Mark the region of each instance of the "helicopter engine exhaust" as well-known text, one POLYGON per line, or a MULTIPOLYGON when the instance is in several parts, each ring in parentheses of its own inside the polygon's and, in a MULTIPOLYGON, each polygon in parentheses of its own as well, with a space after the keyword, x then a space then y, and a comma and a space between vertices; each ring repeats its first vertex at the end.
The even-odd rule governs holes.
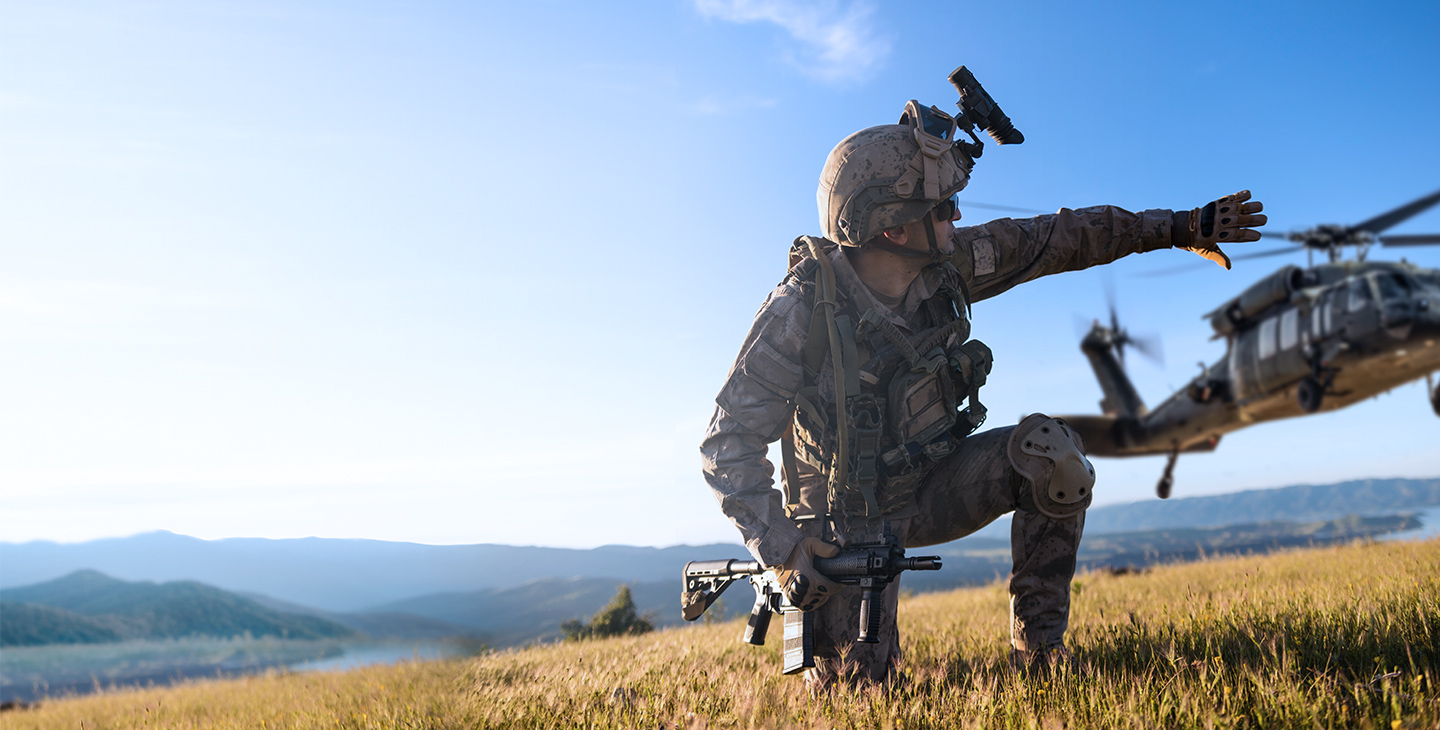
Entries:
POLYGON ((1233 333, 1241 323, 1279 302, 1288 301, 1295 291, 1308 285, 1304 270, 1297 266, 1289 265, 1252 285, 1239 295, 1210 314, 1210 323, 1217 334, 1223 336, 1233 333))

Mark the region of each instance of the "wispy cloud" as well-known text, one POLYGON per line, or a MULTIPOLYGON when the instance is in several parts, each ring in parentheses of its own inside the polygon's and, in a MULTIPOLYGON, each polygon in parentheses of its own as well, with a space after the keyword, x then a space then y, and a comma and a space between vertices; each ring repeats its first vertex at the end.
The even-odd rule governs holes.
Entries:
POLYGON ((891 50, 891 38, 877 32, 871 17, 875 10, 867 1, 855 0, 849 3, 831 0, 693 0, 697 11, 704 16, 734 23, 771 23, 780 27, 801 45, 801 50, 788 60, 812 77, 830 83, 864 78, 877 68, 891 50))

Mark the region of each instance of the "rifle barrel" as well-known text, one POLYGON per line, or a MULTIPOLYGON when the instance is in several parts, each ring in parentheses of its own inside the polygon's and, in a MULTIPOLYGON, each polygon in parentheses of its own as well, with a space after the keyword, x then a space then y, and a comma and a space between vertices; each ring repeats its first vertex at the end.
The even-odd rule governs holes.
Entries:
POLYGON ((942 568, 942 558, 939 556, 922 556, 913 558, 902 558, 897 561, 897 568, 900 570, 938 570, 942 568))

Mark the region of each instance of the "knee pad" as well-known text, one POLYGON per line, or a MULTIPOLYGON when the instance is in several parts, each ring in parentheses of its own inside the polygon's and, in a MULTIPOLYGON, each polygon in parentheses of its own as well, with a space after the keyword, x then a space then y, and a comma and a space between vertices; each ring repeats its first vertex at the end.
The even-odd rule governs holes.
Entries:
POLYGON ((1042 414, 1032 414, 1021 421, 1012 433, 1007 446, 1009 461, 1018 474, 1029 482, 1036 507, 1043 515, 1056 519, 1069 519, 1083 512, 1092 502, 1095 470, 1085 455, 1082 438, 1062 420, 1048 417, 1042 414))

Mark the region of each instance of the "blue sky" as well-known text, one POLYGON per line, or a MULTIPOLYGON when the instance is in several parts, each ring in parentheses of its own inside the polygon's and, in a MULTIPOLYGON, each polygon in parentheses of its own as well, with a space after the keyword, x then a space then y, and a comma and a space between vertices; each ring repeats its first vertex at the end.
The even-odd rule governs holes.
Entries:
MULTIPOLYGON (((435 543, 670 545, 738 539, 700 479, 697 447, 721 381, 760 301, 781 276, 790 239, 816 232, 815 178, 830 146, 855 129, 895 121, 908 98, 953 109, 949 70, 966 63, 1027 136, 1023 146, 988 147, 963 198, 1044 211, 1104 203, 1139 208, 1189 208, 1242 188, 1255 190, 1277 232, 1324 222, 1354 223, 1440 188, 1440 7, 1432 3, 906 3, 662 0, 605 6, 576 2, 487 3, 251 2, 70 3, 9 1, 0 10, 0 539, 70 541, 164 529, 200 537, 357 537, 435 543)), ((1132 365, 1139 392, 1153 405, 1224 351, 1199 317, 1286 259, 1145 277, 1194 257, 1170 250, 1029 284, 975 308, 975 333, 997 352, 986 400, 996 427, 1029 412, 1094 413, 1100 393, 1078 348, 1074 321, 1104 315, 1103 276, 1112 277, 1127 327, 1164 335, 1166 366, 1132 365)), ((1256 427, 1227 437, 1216 454, 1182 458, 1175 488, 1179 496, 1365 477, 1440 476, 1440 426, 1416 384, 1337 413, 1256 427)), ((1099 504, 1151 498, 1160 459, 1100 460, 1099 504)), ((1440 233, 1440 211, 1429 211, 1392 232, 1440 233)), ((1412 249, 1409 259, 1440 268, 1440 249, 1412 249)), ((964 220, 979 223, 998 214, 972 207, 964 220)))

